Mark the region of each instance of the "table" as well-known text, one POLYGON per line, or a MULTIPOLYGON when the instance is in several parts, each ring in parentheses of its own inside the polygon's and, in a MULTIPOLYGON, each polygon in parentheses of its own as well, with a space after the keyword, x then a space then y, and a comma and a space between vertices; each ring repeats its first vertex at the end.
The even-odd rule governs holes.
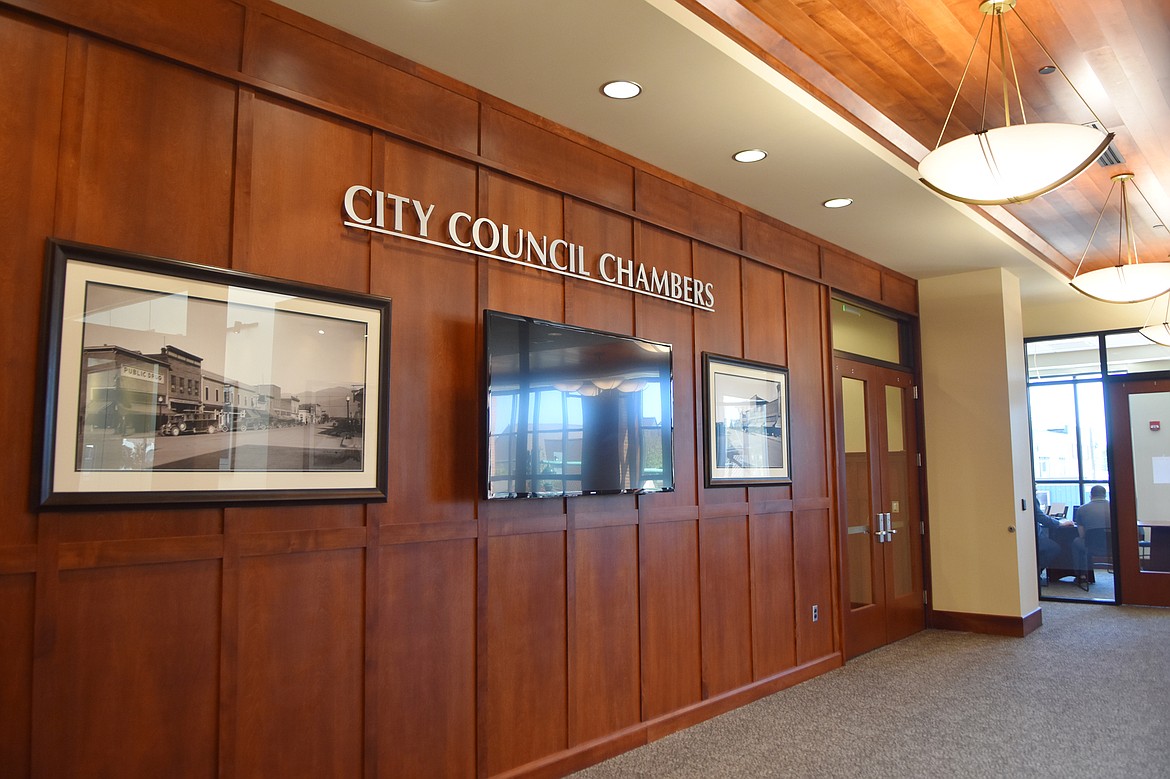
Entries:
POLYGON ((1079 529, 1074 525, 1048 529, 1049 537, 1060 546, 1060 550, 1047 567, 1049 583, 1065 577, 1074 577, 1080 575, 1086 575, 1089 583, 1095 583, 1095 578, 1091 565, 1087 571, 1078 568, 1073 546, 1073 540, 1079 537, 1079 529))

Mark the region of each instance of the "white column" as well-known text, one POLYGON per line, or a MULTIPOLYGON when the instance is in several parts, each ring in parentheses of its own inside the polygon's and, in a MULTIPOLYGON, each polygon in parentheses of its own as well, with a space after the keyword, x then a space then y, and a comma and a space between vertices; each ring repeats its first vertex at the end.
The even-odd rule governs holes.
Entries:
POLYGON ((1032 613, 1038 605, 1022 319, 1018 279, 1000 268, 920 281, 918 286, 922 352, 922 386, 931 549, 932 604, 939 611, 1019 617, 1032 613))

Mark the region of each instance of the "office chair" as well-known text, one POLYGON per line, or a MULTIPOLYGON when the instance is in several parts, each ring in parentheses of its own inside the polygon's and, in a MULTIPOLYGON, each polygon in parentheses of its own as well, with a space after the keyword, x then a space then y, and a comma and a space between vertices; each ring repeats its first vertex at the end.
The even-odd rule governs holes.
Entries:
POLYGON ((1138 527, 1139 569, 1144 570, 1146 564, 1149 560, 1152 545, 1152 541, 1147 536, 1147 529, 1143 527, 1138 527))
POLYGON ((1112 551, 1111 528, 1093 528, 1086 530, 1084 538, 1087 560, 1087 568, 1091 570, 1098 561, 1108 564, 1110 572, 1112 572, 1112 551))

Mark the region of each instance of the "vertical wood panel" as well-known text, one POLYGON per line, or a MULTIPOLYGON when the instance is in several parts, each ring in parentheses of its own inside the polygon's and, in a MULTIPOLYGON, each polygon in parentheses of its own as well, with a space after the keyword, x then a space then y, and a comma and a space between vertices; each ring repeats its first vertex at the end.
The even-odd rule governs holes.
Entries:
POLYGON ((701 675, 699 607, 698 522, 682 521, 641 525, 640 542, 640 578, 642 661, 642 719, 651 719, 699 701, 701 697, 701 675))
POLYGON ((789 275, 785 282, 786 313, 789 348, 793 497, 823 497, 828 495, 829 486, 826 457, 827 405, 824 398, 826 393, 824 328, 825 314, 822 303, 822 286, 789 275))
POLYGON ((713 312, 696 312, 696 352, 711 351, 734 357, 742 357, 744 348, 743 305, 741 298, 741 286, 740 259, 735 255, 711 248, 703 244, 696 244, 694 250, 694 275, 712 284, 717 293, 717 304, 713 312))
POLYGON ((475 616, 476 548, 473 539, 444 542, 386 546, 381 549, 382 581, 378 596, 382 599, 381 631, 373 651, 379 670, 373 693, 377 697, 379 730, 377 748, 380 776, 474 776, 476 739, 475 690, 475 616))
POLYGON ((488 539, 487 697, 482 703, 487 715, 487 731, 479 735, 486 741, 488 774, 495 774, 566 748, 567 740, 566 592, 565 539, 564 533, 539 533, 526 535, 495 537, 488 539))
MULTIPOLYGON (((585 248, 587 262, 592 268, 594 259, 607 252, 628 260, 633 254, 633 224, 631 219, 611 213, 571 198, 566 198, 566 240, 585 248)), ((625 334, 633 334, 634 294, 588 281, 569 279, 566 286, 565 321, 570 324, 625 334)))
POLYGON ((580 530, 575 533, 575 583, 572 601, 575 634, 574 651, 571 656, 574 728, 570 734, 570 744, 582 743, 638 723, 640 714, 640 688, 638 610, 638 557, 637 526, 628 525, 580 530))
POLYGON ((75 571, 61 574, 55 646, 42 694, 44 718, 35 725, 42 732, 33 742, 43 748, 34 757, 36 775, 69 776, 80 772, 95 776, 214 776, 216 772, 219 562, 209 561, 75 571))
POLYGON ((95 244, 223 266, 228 258, 236 90, 231 84, 93 40, 87 47, 80 138, 66 140, 76 150, 76 174, 63 180, 59 228, 64 236, 95 244))
POLYGON ((750 535, 752 595, 752 639, 755 679, 765 678, 794 666, 796 662, 792 514, 753 516, 750 521, 750 535))
POLYGON ((794 557, 795 561, 795 612, 797 663, 803 663, 834 652, 835 645, 833 576, 834 572, 831 530, 828 510, 797 511, 793 518, 794 557), (811 618, 811 609, 814 604, 819 606, 819 619, 815 624, 811 618))
POLYGON ((787 341, 786 334, 784 273, 756 263, 744 262, 742 270, 742 283, 744 334, 744 356, 749 359, 780 365, 787 365, 787 341))
POLYGON ((5 724, 0 729, 0 765, 13 776, 24 776, 30 773, 31 706, 33 658, 34 576, 30 575, 0 575, 0 625, 4 626, 0 634, 0 719, 5 724))
POLYGON ((239 696, 238 769, 240 776, 302 775, 353 776, 360 774, 362 762, 362 674, 363 660, 362 599, 352 596, 362 588, 362 552, 358 550, 243 558, 240 564, 239 696))
MULTIPOLYGON (((369 506, 370 516, 381 522, 406 523, 471 520, 479 483, 475 426, 480 404, 478 389, 479 362, 476 261, 474 257, 398 238, 372 238, 371 291, 393 298, 390 380, 390 447, 397 455, 389 461, 389 501, 369 506)), ((384 177, 375 188, 417 200, 436 207, 428 225, 428 237, 444 241, 448 212, 475 211, 476 175, 474 166, 392 139, 385 144, 384 177)), ((403 227, 413 233, 420 229, 412 206, 403 227)))
POLYGON ((342 227, 341 212, 343 194, 351 184, 368 182, 371 172, 371 135, 367 130, 258 96, 254 102, 252 163, 246 217, 250 241, 243 256, 234 258, 234 268, 245 271, 361 291, 368 290, 369 256, 368 243, 342 227))
MULTIPOLYGON (((502 233, 506 227, 514 243, 517 231, 534 233, 538 236, 547 235, 551 240, 564 234, 564 208, 562 195, 510 177, 485 171, 481 176, 482 214, 500 226, 502 233)), ((488 297, 486 307, 507 312, 557 321, 564 321, 564 277, 533 267, 520 266, 485 258, 482 262, 488 278, 488 297)))
POLYGON ((745 518, 702 519, 700 527, 701 609, 703 687, 703 698, 709 697, 738 688, 752 682, 752 622, 748 524, 745 518))
MULTIPOLYGON (((7 489, 0 501, 0 546, 30 544, 36 541, 36 516, 27 510, 28 498, 38 477, 29 454, 41 423, 34 413, 38 347, 36 334, 39 322, 45 236, 52 232, 66 49, 65 34, 5 13, 0 13, 0 65, 5 75, 0 80, 0 102, 5 118, 0 123, 0 171, 4 172, 4 182, 0 189, 0 286, 0 299, 4 300, 4 317, 0 326, 0 369, 6 377, 27 377, 21 381, 11 380, 0 383, 0 407, 13 411, 8 417, 6 435, 17 444, 3 461, 7 489)), ((27 713, 23 713, 14 728, 19 731, 27 727, 27 713)), ((0 672, 6 680, 12 671, 0 672)))

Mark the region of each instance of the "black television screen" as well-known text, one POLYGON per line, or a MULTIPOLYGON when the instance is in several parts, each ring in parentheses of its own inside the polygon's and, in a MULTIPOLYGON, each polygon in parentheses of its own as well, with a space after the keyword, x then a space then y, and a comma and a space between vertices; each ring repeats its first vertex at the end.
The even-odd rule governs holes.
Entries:
POLYGON ((671 349, 670 345, 493 311, 484 311, 484 330, 487 404, 486 452, 486 498, 559 497, 588 494, 659 492, 673 490, 671 349))

